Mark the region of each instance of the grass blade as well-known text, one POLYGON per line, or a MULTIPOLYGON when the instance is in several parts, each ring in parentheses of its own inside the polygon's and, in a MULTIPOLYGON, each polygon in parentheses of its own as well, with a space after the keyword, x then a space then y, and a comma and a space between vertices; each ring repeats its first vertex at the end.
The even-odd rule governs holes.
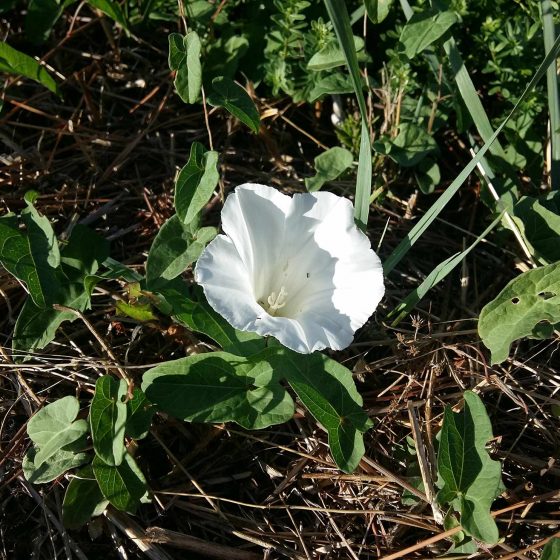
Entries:
POLYGON ((334 28, 340 46, 344 54, 356 95, 361 116, 361 134, 355 200, 355 217, 357 224, 362 230, 366 230, 369 212, 369 201, 371 193, 372 173, 371 141, 369 133, 367 108, 362 89, 362 82, 356 54, 350 20, 345 2, 341 0, 324 0, 329 16, 334 28))
POLYGON ((555 40, 551 49, 547 54, 515 106, 493 134, 440 197, 399 244, 384 263, 385 274, 389 274, 418 240, 454 195, 490 148, 492 144, 517 110, 519 106, 525 99, 545 73, 547 69, 556 59, 560 50, 560 37, 555 40))
POLYGON ((393 309, 388 317, 397 316, 392 323, 393 328, 423 299, 427 292, 452 272, 462 261, 478 244, 481 240, 485 238, 496 225, 501 221, 503 214, 500 214, 468 248, 461 252, 454 255, 443 261, 433 269, 420 285, 416 288, 393 309))
MULTIPOLYGON (((560 189, 560 101, 559 97, 557 69, 555 64, 550 66, 547 71, 547 89, 549 110, 550 124, 551 162, 550 163, 551 185, 552 189, 560 189)), ((545 53, 548 54, 552 48, 555 40, 555 27, 551 0, 542 0, 541 4, 542 12, 545 53)))

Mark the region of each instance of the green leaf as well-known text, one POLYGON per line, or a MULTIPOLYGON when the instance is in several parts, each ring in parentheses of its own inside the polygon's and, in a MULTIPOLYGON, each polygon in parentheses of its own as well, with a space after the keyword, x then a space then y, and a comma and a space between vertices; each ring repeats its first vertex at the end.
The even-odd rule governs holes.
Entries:
POLYGON ((205 151, 204 146, 198 142, 192 143, 188 162, 181 170, 177 177, 175 187, 175 197, 174 201, 176 212, 180 220, 187 225, 194 221, 200 212, 208 202, 218 182, 219 174, 217 167, 218 157, 218 152, 212 151, 205 151))
POLYGON ((39 449, 35 453, 33 460, 35 467, 39 467, 59 450, 81 438, 87 432, 88 426, 85 420, 76 420, 79 410, 79 402, 74 396, 68 396, 57 400, 41 409, 30 419, 27 425, 27 431, 30 438, 39 449))
POLYGON ((433 193, 436 187, 440 183, 441 177, 439 167, 435 160, 427 157, 421 161, 417 168, 414 171, 416 181, 421 191, 425 194, 429 194, 433 193))
POLYGON ((350 371, 339 363, 320 353, 302 355, 287 350, 273 358, 279 371, 283 371, 287 380, 310 413, 327 429, 330 450, 339 468, 345 472, 354 471, 365 451, 362 434, 373 425, 362 408, 362 399, 356 388, 350 371))
POLYGON ((560 538, 556 538, 558 537, 552 539, 547 543, 543 549, 542 554, 539 560, 558 560, 560 557, 560 538))
POLYGON ((128 303, 121 300, 116 302, 116 309, 119 315, 129 317, 139 322, 146 322, 155 320, 156 318, 152 310, 152 306, 148 303, 128 303))
POLYGON ((367 14, 372 23, 377 24, 381 23, 385 19, 389 13, 392 4, 392 0, 364 0, 365 5, 367 14))
POLYGON ((200 59, 201 47, 201 42, 198 34, 194 31, 189 31, 186 36, 175 33, 170 34, 168 38, 169 42, 169 56, 168 61, 170 69, 176 71, 174 84, 178 94, 185 103, 194 104, 199 97, 202 84, 202 71, 200 59))
POLYGON ((161 364, 147 371, 143 377, 142 389, 150 400, 162 410, 171 415, 184 420, 202 422, 222 422, 233 421, 248 429, 260 429, 289 420, 294 414, 294 405, 292 399, 279 382, 279 370, 263 359, 260 354, 245 359, 225 352, 214 352, 196 355, 161 364))
POLYGON ((77 0, 66 0, 62 2, 55 0, 31 0, 27 7, 27 12, 25 20, 25 34, 27 39, 34 44, 40 44, 47 40, 55 24, 63 13, 65 9, 77 0))
POLYGON ((82 281, 88 276, 96 274, 102 264, 109 256, 109 242, 89 228, 79 224, 73 228, 68 244, 63 248, 60 261, 64 266, 64 271, 67 277, 74 281, 82 281))
POLYGON ((402 167, 412 167, 418 165, 427 155, 437 151, 437 144, 431 135, 422 127, 413 123, 401 123, 399 127, 399 132, 397 136, 394 140, 379 141, 374 143, 374 149, 379 153, 387 155, 402 167))
POLYGON ((99 10, 116 22, 124 29, 128 31, 128 23, 124 13, 120 5, 114 0, 87 0, 87 3, 93 7, 99 10))
MULTIPOLYGON (((331 42, 323 47, 311 57, 307 65, 308 70, 318 71, 330 69, 344 65, 346 61, 345 55, 342 49, 338 45, 337 43, 331 42)), ((358 53, 364 49, 365 43, 361 37, 353 36, 354 46, 355 52, 358 53)))
POLYGON ((412 16, 405 25, 401 33, 400 40, 400 51, 404 53, 409 59, 413 58, 445 34, 448 29, 457 21, 457 17, 452 11, 441 12, 437 12, 430 10, 422 13, 417 13, 412 16))
POLYGON ((103 266, 108 269, 101 274, 101 278, 117 279, 121 279, 129 283, 141 281, 143 277, 134 270, 110 257, 103 262, 103 266))
POLYGON ((104 497, 95 478, 93 471, 92 466, 88 465, 76 473, 72 478, 66 490, 62 506, 62 520, 65 527, 74 529, 78 529, 94 517, 100 515, 106 508, 109 503, 104 497))
POLYGON ((527 271, 507 284, 497 297, 483 308, 479 316, 478 329, 479 334, 486 347, 491 350, 491 358, 492 364, 500 363, 507 359, 511 343, 521 338, 532 336, 540 323, 548 323, 554 325, 560 321, 560 262, 550 265, 527 271))
POLYGON ((55 236, 47 219, 39 215, 29 202, 28 208, 22 212, 21 218, 26 230, 22 231, 15 216, 9 215, 0 218, 0 260, 7 271, 26 284, 31 296, 38 307, 46 307, 57 300, 58 284, 55 268, 60 262, 60 256, 55 236))
POLYGON ((184 36, 179 33, 170 33, 168 36, 168 41, 169 45, 168 50, 168 63, 170 70, 177 71, 185 59, 186 55, 184 41, 184 36))
POLYGON ((127 416, 127 406, 123 399, 127 393, 127 385, 125 381, 115 379, 108 374, 99 378, 96 383, 95 393, 91 403, 89 416, 94 449, 97 456, 107 465, 116 466, 121 464, 126 451, 124 444, 125 425, 127 416))
MULTIPOLYGON (((16 322, 13 335, 12 346, 14 353, 23 352, 31 352, 35 350, 44 348, 54 340, 57 329, 65 321, 73 322, 78 318, 74 313, 58 311, 52 308, 43 308, 37 307, 31 298, 27 298, 16 322)), ((90 307, 92 290, 99 278, 95 276, 88 276, 83 283, 69 282, 62 275, 58 275, 59 288, 58 303, 79 311, 84 311, 90 307)))
POLYGON ((438 485, 440 489, 437 498, 441 504, 450 504, 460 515, 460 522, 466 534, 471 536, 488 544, 495 544, 499 537, 498 529, 494 520, 490 514, 490 508, 493 501, 502 492, 501 471, 501 462, 492 460, 485 448, 486 443, 493 437, 491 424, 481 399, 473 392, 467 390, 464 394, 465 403, 464 410, 456 415, 448 405, 445 410, 443 424, 439 437, 438 468, 438 485))
POLYGON ((338 72, 324 77, 315 83, 308 96, 308 101, 312 102, 325 95, 352 93, 353 89, 352 81, 349 76, 338 72))
POLYGON ((353 154, 348 150, 341 147, 333 147, 322 153, 314 159, 314 163, 317 174, 313 177, 305 179, 305 184, 308 191, 313 192, 319 190, 325 182, 334 180, 339 177, 342 173, 352 165, 353 161, 353 154))
POLYGON ((198 258, 206 246, 217 235, 217 229, 213 227, 204 227, 197 230, 182 222, 178 215, 173 215, 160 229, 149 251, 146 267, 146 281, 148 289, 156 290, 181 274, 198 258))
POLYGON ((355 218, 358 226, 364 231, 367 227, 370 203, 372 174, 372 159, 371 155, 372 149, 369 128, 369 115, 363 92, 363 83, 358 63, 352 32, 351 24, 345 0, 324 0, 327 10, 339 43, 343 51, 350 74, 357 100, 361 118, 360 146, 356 184, 355 209, 355 218))
POLYGON ((133 398, 127 402, 127 418, 125 428, 125 434, 134 439, 140 439, 145 438, 151 425, 152 419, 156 409, 148 399, 140 388, 136 387, 133 393, 133 398))
POLYGON ((23 459, 22 466, 24 476, 30 482, 36 484, 40 484, 49 482, 57 478, 69 470, 81 466, 91 459, 90 455, 83 453, 76 453, 62 449, 59 449, 40 465, 35 465, 35 458, 38 451, 36 447, 32 446, 28 450, 23 459))
POLYGON ((9 46, 6 42, 0 41, 0 72, 4 72, 17 75, 21 75, 31 79, 39 83, 55 94, 60 96, 58 85, 46 69, 35 59, 9 46))
POLYGON ((250 128, 254 133, 258 133, 260 124, 260 119, 258 111, 253 101, 246 90, 230 79, 224 76, 220 76, 212 79, 212 86, 213 92, 208 96, 207 100, 209 104, 215 107, 223 107, 234 116, 250 128))
MULTIPOLYGON (((249 47, 249 41, 247 35, 232 35, 229 37, 225 34, 220 37, 213 37, 212 41, 206 43, 205 47, 204 66, 204 77, 205 81, 210 82, 214 78, 222 75, 233 79, 237 73, 240 62, 246 53, 249 47)), ((259 26, 255 19, 250 25, 253 26, 259 26)), ((239 31, 245 33, 244 29, 240 28, 239 31)))
POLYGON ((119 510, 134 514, 139 506, 141 498, 147 493, 147 485, 143 474, 134 460, 129 453, 124 453, 124 459, 120 465, 116 466, 112 466, 105 463, 97 455, 94 457, 92 465, 94 474, 100 489, 103 495, 113 506, 119 510))
POLYGON ((195 287, 190 291, 184 282, 178 281, 168 285, 159 292, 169 307, 169 314, 173 315, 175 320, 196 332, 202 333, 209 337, 221 346, 224 351, 244 356, 254 354, 260 351, 265 347, 266 343, 264 338, 254 333, 237 330, 210 307, 205 298, 201 288, 195 287))
MULTIPOLYGON (((453 544, 447 552, 447 555, 456 554, 465 554, 469 555, 478 552, 478 547, 474 540, 470 537, 466 536, 465 531, 460 530, 452 535, 451 536, 453 544)), ((451 508, 446 514, 444 518, 444 529, 447 531, 461 526, 451 508)))
POLYGON ((34 206, 38 194, 30 190, 24 197, 27 207, 20 213, 20 218, 26 229, 27 235, 29 240, 30 252, 37 267, 41 266, 55 268, 60 265, 60 254, 58 242, 49 219, 38 212, 34 206))
POLYGON ((550 263, 560 261, 560 196, 557 192, 541 199, 524 196, 517 201, 514 207, 514 215, 517 224, 524 238, 531 248, 535 256, 544 258, 550 263))

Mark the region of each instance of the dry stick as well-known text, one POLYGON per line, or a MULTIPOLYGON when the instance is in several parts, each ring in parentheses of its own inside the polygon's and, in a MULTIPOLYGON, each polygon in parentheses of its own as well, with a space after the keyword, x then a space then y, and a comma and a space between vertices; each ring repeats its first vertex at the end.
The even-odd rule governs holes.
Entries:
POLYGON ((390 471, 368 457, 364 456, 361 461, 364 462, 403 488, 407 490, 420 499, 425 502, 429 502, 427 496, 422 492, 418 490, 411 485, 407 482, 390 472, 390 471))
MULTIPOLYGON (((203 497, 209 504, 220 518, 226 523, 230 525, 227 515, 222 512, 219 507, 214 502, 219 498, 209 496, 182 464, 181 462, 163 442, 154 430, 152 430, 151 434, 158 442, 183 473, 184 473, 200 494, 193 494, 192 497, 203 497)), ((253 543, 268 549, 275 549, 278 547, 272 543, 268 543, 245 534, 232 528, 232 534, 239 538, 253 543)), ((186 495, 186 494, 174 492, 170 495, 186 495)), ((165 492, 157 492, 157 494, 165 494, 165 492)))
MULTIPOLYGON (((313 460, 314 462, 334 469, 335 465, 331 462, 319 458, 310 454, 304 453, 285 446, 274 443, 274 445, 277 449, 309 459, 313 460)), ((223 425, 214 425, 214 428, 247 438, 264 444, 271 445, 271 441, 263 438, 239 431, 223 425)))
MULTIPOLYGON (((333 516, 329 513, 326 514, 330 525, 331 525, 337 534, 348 551, 353 560, 359 560, 356 554, 340 529, 332 517, 333 516)), ((323 503, 324 506, 324 498, 320 498, 323 503)))
POLYGON ((7 364, 9 364, 11 368, 14 368, 19 382, 22 386, 29 397, 34 401, 37 406, 41 406, 43 401, 37 396, 28 384, 25 379, 21 373, 20 369, 14 363, 7 354, 2 346, 0 346, 0 353, 3 358, 7 364))
POLYGON ((98 184, 104 183, 112 173, 116 172, 119 168, 126 160, 128 156, 140 142, 152 129, 155 122, 162 110, 171 92, 171 88, 170 86, 153 113, 150 116, 150 120, 144 130, 131 142, 125 146, 121 153, 116 156, 112 162, 106 169, 99 179, 98 184))
POLYGON ((436 495, 433 484, 431 471, 427 459, 421 431, 415 409, 415 404, 409 401, 407 405, 414 440, 422 479, 426 493, 427 499, 432 509, 434 519, 438 525, 443 525, 444 517, 436 501, 436 495))
POLYGON ((122 366, 121 366, 110 348, 101 336, 97 332, 87 318, 79 311, 70 307, 57 304, 53 304, 53 308, 59 311, 72 313, 82 321, 100 344, 105 352, 114 363, 117 370, 120 375, 127 383, 130 389, 132 382, 130 379, 122 366))
MULTIPOLYGON (((165 444, 154 430, 150 430, 152 435, 168 455, 175 463, 178 468, 186 475, 189 480, 202 496, 220 517, 227 521, 227 519, 216 504, 213 502, 212 498, 205 493, 203 489, 197 481, 187 470, 180 461, 165 444)), ((179 495, 179 493, 172 492, 171 495, 179 495)), ((156 492, 160 494, 164 494, 164 492, 156 492)))
POLYGON ((211 130, 209 122, 208 111, 207 107, 205 91, 203 86, 201 86, 201 91, 203 103, 203 110, 205 122, 206 127, 209 140, 209 146, 212 151, 213 149, 213 139, 211 130))
MULTIPOLYGON (((379 559, 380 560, 397 560, 401 559, 408 554, 415 552, 429 545, 452 536, 462 530, 462 528, 459 524, 459 526, 429 538, 404 549, 379 559)), ((525 500, 513 505, 491 513, 492 517, 496 517, 501 514, 523 507, 531 503, 537 503, 545 499, 551 498, 560 495, 560 491, 557 490, 541 495, 531 499, 525 500)), ((506 556, 499 559, 501 560, 505 560, 506 556)))
POLYGON ((281 112, 280 118, 296 130, 311 140, 315 143, 320 147, 326 150, 330 149, 324 144, 314 137, 309 133, 297 125, 282 113, 281 112))
POLYGON ((156 545, 152 544, 142 528, 136 522, 126 515, 109 507, 104 512, 105 517, 125 534, 146 556, 152 560, 174 560, 166 552, 156 545))
POLYGON ((57 518, 44 503, 44 500, 32 486, 21 475, 17 478, 24 487, 34 499, 44 510, 49 519, 54 526, 71 548, 74 553, 81 560, 88 560, 84 553, 72 538, 67 533, 57 518))
POLYGON ((509 554, 504 556, 500 556, 497 560, 508 560, 512 559, 516 557, 521 557, 523 553, 528 552, 535 549, 545 545, 554 538, 560 537, 560 530, 552 535, 520 551, 509 554))
MULTIPOLYGON (((189 498, 204 498, 210 500, 238 505, 247 508, 267 511, 274 510, 310 511, 312 512, 341 514, 342 515, 388 515, 398 513, 394 511, 375 509, 351 509, 331 508, 315 506, 287 505, 259 504, 255 504, 218 496, 204 494, 202 495, 188 492, 166 491, 155 491, 155 495, 162 495, 177 496, 189 498)), ((424 516, 406 513, 402 514, 403 518, 417 519, 424 519, 424 516)))
POLYGON ((163 544, 194 552, 198 554, 219 560, 260 560, 262 555, 215 543, 208 542, 199 538, 186 535, 182 533, 158 527, 150 527, 146 529, 146 537, 151 542, 163 544))
POLYGON ((383 476, 379 476, 356 474, 349 474, 339 475, 328 473, 302 473, 301 478, 304 479, 323 479, 332 481, 333 483, 341 481, 350 482, 361 482, 365 483, 372 482, 382 482, 384 483, 392 481, 387 477, 383 476))
MULTIPOLYGON (((304 540, 298 527, 289 509, 285 509, 287 514, 290 519, 299 542, 305 554, 307 560, 312 560, 308 550, 304 540)), ((284 499, 280 496, 281 501, 285 505, 284 499)))

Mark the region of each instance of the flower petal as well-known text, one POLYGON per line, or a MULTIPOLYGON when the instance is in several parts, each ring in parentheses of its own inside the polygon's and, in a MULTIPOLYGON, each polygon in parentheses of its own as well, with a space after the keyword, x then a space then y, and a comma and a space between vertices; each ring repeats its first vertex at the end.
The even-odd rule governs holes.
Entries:
POLYGON ((270 292, 265 293, 270 282, 270 271, 274 269, 282 248, 282 242, 286 222, 285 217, 291 203, 291 198, 270 187, 257 184, 247 183, 237 187, 227 198, 222 211, 222 229, 230 237, 247 269, 252 281, 255 299, 259 299, 270 292))
POLYGON ((203 288, 207 300, 211 307, 228 321, 231 325, 240 330, 254 330, 255 320, 263 311, 254 298, 252 293, 251 280, 246 269, 245 265, 231 239, 224 235, 218 235, 205 249, 197 262, 194 273, 195 279, 203 288))

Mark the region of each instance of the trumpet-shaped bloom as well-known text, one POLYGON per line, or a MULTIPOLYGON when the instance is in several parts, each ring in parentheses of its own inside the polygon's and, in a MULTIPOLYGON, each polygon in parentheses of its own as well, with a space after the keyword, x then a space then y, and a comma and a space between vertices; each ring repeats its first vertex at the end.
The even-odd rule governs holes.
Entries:
POLYGON ((222 211, 222 229, 226 235, 218 235, 206 248, 198 260, 195 270, 195 279, 203 288, 209 304, 235 328, 273 336, 285 346, 297 352, 308 353, 328 347, 338 351, 352 343, 354 332, 364 324, 376 308, 384 293, 383 275, 381 262, 370 246, 369 239, 354 225, 353 206, 349 200, 327 192, 296 194, 290 197, 273 188, 257 184, 243 184, 228 196, 222 211))

